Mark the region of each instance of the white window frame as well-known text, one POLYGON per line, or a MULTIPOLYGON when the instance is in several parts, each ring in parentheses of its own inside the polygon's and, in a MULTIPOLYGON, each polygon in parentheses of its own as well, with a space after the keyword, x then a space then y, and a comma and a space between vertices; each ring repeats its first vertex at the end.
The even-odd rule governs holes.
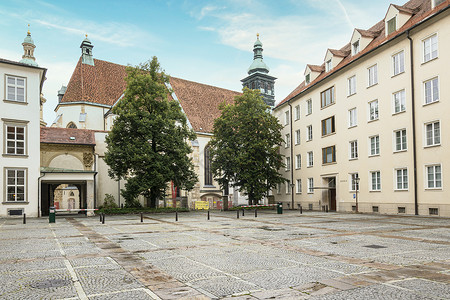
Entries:
POLYGON ((353 43, 352 46, 352 55, 355 55, 360 52, 360 41, 359 39, 353 43))
POLYGON ((357 125, 357 108, 355 107, 353 108, 348 110, 348 126, 349 128, 358 126, 357 125))
POLYGON ((386 20, 386 25, 385 29, 386 31, 386 35, 388 35, 394 32, 398 29, 397 26, 397 15, 395 16, 387 21, 386 20), (389 21, 390 23, 393 19, 394 21, 394 30, 391 32, 389 32, 389 21))
POLYGON ((324 71, 329 72, 332 68, 332 59, 329 59, 329 60, 325 62, 325 68, 326 70, 324 71))
POLYGON ((20 103, 27 103, 27 78, 25 77, 18 76, 6 74, 5 77, 5 100, 20 103), (18 100, 18 94, 19 89, 23 89, 23 100, 18 100), (10 94, 9 92, 10 88, 14 89, 14 97, 10 99, 10 94), (23 80, 24 82, 23 86, 18 84, 18 80, 23 80), (13 79, 15 83, 9 83, 9 79, 13 79))
POLYGON ((425 166, 425 177, 424 177, 426 182, 425 187, 426 185, 426 189, 434 189, 438 190, 442 189, 443 183, 442 185, 443 180, 442 175, 443 175, 442 166, 441 164, 430 164, 425 166), (429 176, 432 175, 432 186, 430 186, 430 183, 429 176), (437 172, 437 168, 439 168, 439 173, 437 172), (428 171, 432 170, 433 172, 431 173, 428 171), (436 175, 439 174, 439 177, 436 175))
POLYGON ((290 171, 291 169, 291 164, 290 157, 285 157, 285 171, 290 171))
POLYGON ((26 168, 4 168, 5 184, 4 182, 5 192, 5 202, 12 203, 18 203, 27 202, 27 177, 28 173, 26 168), (22 186, 24 197, 23 195, 23 200, 8 200, 9 196, 9 192, 10 188, 14 188, 14 192, 13 197, 18 194, 18 188, 22 186), (23 175, 23 184, 18 184, 18 172, 24 172, 23 175), (8 177, 10 171, 14 172, 14 183, 10 183, 10 177, 8 177))
POLYGON ((395 76, 405 72, 405 57, 403 49, 402 51, 398 52, 392 56, 393 72, 393 76, 395 76))
POLYGON ((305 141, 312 141, 313 139, 313 134, 312 125, 308 125, 307 128, 307 140, 305 141))
POLYGON ((369 122, 371 121, 375 121, 379 119, 379 106, 378 99, 368 102, 368 106, 369 112, 368 110, 369 116, 369 122))
POLYGON ((291 141, 290 137, 290 134, 288 133, 289 134, 285 134, 285 148, 291 147, 290 146, 291 141))
POLYGON ((381 191, 381 173, 378 169, 377 171, 371 171, 369 172, 370 174, 369 178, 370 182, 369 187, 370 185, 370 191, 381 191), (375 178, 375 182, 374 180, 375 178))
POLYGON ((405 89, 400 90, 392 94, 392 100, 393 110, 393 114, 396 114, 407 111, 406 110, 406 93, 405 89), (398 107, 398 111, 397 109, 398 107))
POLYGON ((396 129, 393 133, 393 137, 394 141, 393 140, 394 148, 394 152, 399 152, 406 151, 407 149, 407 133, 405 128, 397 130, 396 129))
POLYGON ((285 186, 286 190, 286 194, 288 195, 292 193, 291 192, 290 182, 291 184, 290 180, 287 180, 285 186))
POLYGON ((376 156, 380 155, 380 142, 379 135, 375 135, 370 137, 369 138, 369 156, 376 156), (372 138, 375 142, 374 144, 373 142, 374 148, 372 148, 372 147, 372 138))
POLYGON ((301 194, 302 192, 302 181, 301 179, 297 179, 296 182, 296 194, 301 194))
POLYGON ((358 172, 354 172, 356 173, 350 173, 349 176, 349 191, 351 192, 355 192, 357 189, 358 191, 360 190, 360 186, 359 182, 357 183, 355 179, 358 178, 359 178, 358 172))
POLYGON ((394 170, 394 189, 398 191, 404 191, 409 189, 409 178, 408 169, 406 168, 397 168, 395 169, 394 170), (401 173, 399 177, 399 172, 401 173), (400 181, 399 179, 400 177, 400 181))
POLYGON ((295 145, 300 145, 301 143, 301 134, 300 129, 299 129, 295 131, 295 145))
POLYGON ((296 105, 295 108, 295 121, 299 120, 300 118, 300 113, 301 113, 300 109, 300 105, 296 105))
POLYGON ((335 96, 336 98, 335 91, 335 86, 331 86, 333 87, 328 88, 320 93, 321 109, 325 108, 335 103, 335 96), (327 103, 327 99, 329 99, 329 103, 327 103))
POLYGON ((352 96, 352 95, 356 94, 356 75, 354 75, 348 78, 348 96, 352 96))
POLYGON ((277 183, 277 194, 281 194, 281 184, 279 183, 277 183))
POLYGON ((12 156, 28 156, 27 138, 28 134, 27 129, 28 131, 27 124, 29 122, 18 121, 4 122, 4 143, 3 154, 7 156, 11 155, 12 156), (19 127, 23 129, 23 133, 17 133, 19 127), (14 128, 14 132, 8 132, 9 128, 14 128), (18 153, 19 148, 23 150, 23 153, 18 153), (9 152, 11 148, 15 152, 9 152), (18 137, 23 136, 22 140, 18 137))
POLYGON ((377 64, 375 64, 367 68, 368 72, 368 86, 366 87, 370 87, 376 85, 378 82, 378 75, 377 64))
POLYGON ((314 178, 308 178, 308 189, 307 193, 309 194, 313 194, 314 192, 314 188, 313 190, 314 184, 314 178))
POLYGON ((307 110, 306 115, 308 115, 312 114, 313 110, 313 106, 312 99, 308 99, 306 102, 307 106, 307 110))
POLYGON ((307 167, 313 167, 314 165, 314 156, 313 151, 309 151, 308 153, 307 151, 307 167))
POLYGON ((439 101, 439 95, 440 91, 439 86, 439 77, 437 76, 435 77, 430 79, 423 82, 424 100, 424 105, 426 105, 434 103, 439 101), (427 84, 430 84, 430 99, 427 99, 427 84), (435 88, 437 89, 437 93, 436 94, 435 88), (436 98, 435 100, 435 96, 437 96, 436 98))
POLYGON ((301 154, 297 154, 296 157, 296 161, 295 163, 296 169, 301 169, 301 154))
POLYGON ((289 110, 287 111, 285 111, 285 125, 289 125, 290 119, 290 115, 289 110))
POLYGON ((424 126, 424 143, 425 147, 439 146, 441 143, 441 125, 439 120, 435 120, 435 121, 425 123, 424 126), (431 125, 431 131, 427 130, 429 125, 431 125), (429 139, 431 139, 432 143, 429 143, 429 139), (429 137, 428 133, 432 133, 429 137), (438 127, 436 130, 436 124, 438 124, 437 127, 438 127))
POLYGON ((349 142, 349 160, 354 160, 358 159, 358 141, 356 140, 354 140, 349 142))
POLYGON ((422 48, 423 54, 422 58, 424 63, 431 61, 439 57, 438 46, 438 33, 434 33, 421 40, 423 41, 422 42, 422 48), (429 42, 429 46, 427 46, 428 41, 429 42), (429 48, 429 52, 427 51, 429 48), (429 55, 429 57, 426 56, 429 55), (435 42, 434 44, 432 43, 435 42))

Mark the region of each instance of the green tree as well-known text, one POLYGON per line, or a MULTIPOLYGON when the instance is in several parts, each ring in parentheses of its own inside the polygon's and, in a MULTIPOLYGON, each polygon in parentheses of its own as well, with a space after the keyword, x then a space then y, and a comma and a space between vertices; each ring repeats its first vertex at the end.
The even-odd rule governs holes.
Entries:
POLYGON ((278 121, 276 117, 270 114, 268 107, 263 101, 258 91, 245 88, 242 96, 236 96, 234 105, 228 105, 224 103, 220 106, 221 116, 214 121, 214 135, 210 142, 211 150, 211 167, 215 178, 222 188, 226 188, 228 184, 237 187, 248 196, 250 206, 268 194, 269 189, 275 188, 277 184, 286 181, 277 170, 283 167, 282 156, 279 152, 279 147, 282 142, 281 132, 282 126, 278 121))
POLYGON ((186 118, 177 101, 169 101, 167 97, 169 90, 166 85, 170 80, 161 68, 157 58, 153 56, 153 59, 136 67, 127 67, 127 75, 126 79, 127 87, 123 97, 113 109, 113 113, 117 115, 112 129, 106 138, 107 150, 104 161, 110 166, 109 175, 115 179, 126 179, 125 189, 121 190, 128 206, 132 206, 139 195, 143 195, 147 200, 147 206, 156 208, 156 201, 164 196, 167 185, 172 180, 177 187, 187 190, 191 190, 197 181, 192 160, 188 155, 193 151, 187 141, 196 139, 195 133, 188 128, 186 118))

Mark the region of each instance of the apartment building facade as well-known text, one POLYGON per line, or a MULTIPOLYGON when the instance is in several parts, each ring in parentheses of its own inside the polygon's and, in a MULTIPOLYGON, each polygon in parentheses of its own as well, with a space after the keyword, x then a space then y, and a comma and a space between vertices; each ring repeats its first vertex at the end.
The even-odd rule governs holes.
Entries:
POLYGON ((284 125, 283 134, 285 141, 280 150, 285 157, 286 168, 281 171, 288 181, 274 190, 275 199, 296 208, 299 204, 305 209, 320 209, 326 205, 330 210, 384 213, 450 216, 450 122, 447 116, 450 111, 449 65, 450 37, 450 1, 428 0, 412 0, 402 6, 390 5, 383 20, 367 30, 355 29, 348 44, 337 50, 328 48, 322 65, 306 65, 305 80, 274 109, 274 113, 284 125))

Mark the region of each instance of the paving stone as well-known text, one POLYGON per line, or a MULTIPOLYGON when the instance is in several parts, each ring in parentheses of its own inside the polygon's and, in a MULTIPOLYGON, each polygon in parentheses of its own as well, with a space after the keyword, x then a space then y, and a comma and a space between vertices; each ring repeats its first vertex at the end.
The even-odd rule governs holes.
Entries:
POLYGON ((104 294, 96 296, 90 296, 89 299, 92 300, 143 300, 147 300, 156 299, 146 292, 142 290, 132 290, 130 291, 118 292, 116 293, 104 294))
POLYGON ((390 284, 411 290, 419 294, 430 296, 433 296, 446 299, 450 299, 450 285, 442 283, 427 280, 419 279, 409 279, 395 282, 391 282, 390 284))
POLYGON ((256 285, 236 278, 224 276, 222 277, 218 277, 205 279, 196 281, 191 283, 194 288, 200 288, 218 297, 221 297, 229 295, 236 294, 240 293, 259 289, 256 285))

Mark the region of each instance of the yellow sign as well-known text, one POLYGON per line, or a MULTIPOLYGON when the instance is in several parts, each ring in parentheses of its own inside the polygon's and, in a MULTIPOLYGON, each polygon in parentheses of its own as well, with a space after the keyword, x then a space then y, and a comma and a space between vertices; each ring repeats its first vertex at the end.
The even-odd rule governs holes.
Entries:
POLYGON ((205 210, 209 209, 209 202, 207 201, 195 201, 195 209, 200 209, 205 210))

